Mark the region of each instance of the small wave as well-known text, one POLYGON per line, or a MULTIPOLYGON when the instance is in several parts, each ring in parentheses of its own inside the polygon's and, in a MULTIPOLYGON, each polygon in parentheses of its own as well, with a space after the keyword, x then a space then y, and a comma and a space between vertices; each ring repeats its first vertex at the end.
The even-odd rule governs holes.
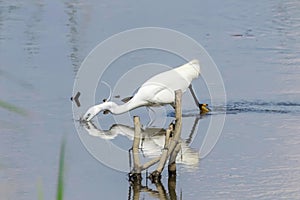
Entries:
POLYGON ((259 101, 243 101, 233 102, 229 102, 228 106, 229 105, 233 105, 231 104, 238 105, 244 106, 242 105, 249 106, 300 106, 300 103, 290 102, 274 102, 270 101, 272 102, 261 101, 257 100, 259 101))
MULTIPOLYGON (((294 102, 275 102, 269 101, 271 102, 257 100, 259 101, 231 101, 226 105, 221 105, 210 107, 211 111, 206 115, 225 114, 229 114, 250 113, 268 113, 273 114, 271 113, 280 114, 300 114, 300 103, 294 102)), ((198 116, 199 114, 197 109, 192 109, 194 110, 183 110, 183 117, 187 117, 198 116)), ((174 111, 172 111, 167 114, 168 117, 174 117, 175 115, 174 111)))
POLYGON ((279 113, 283 114, 290 113, 300 113, 300 103, 292 102, 276 102, 256 101, 240 101, 236 102, 230 102, 224 107, 226 111, 227 114, 234 113, 252 112, 257 113, 279 113))

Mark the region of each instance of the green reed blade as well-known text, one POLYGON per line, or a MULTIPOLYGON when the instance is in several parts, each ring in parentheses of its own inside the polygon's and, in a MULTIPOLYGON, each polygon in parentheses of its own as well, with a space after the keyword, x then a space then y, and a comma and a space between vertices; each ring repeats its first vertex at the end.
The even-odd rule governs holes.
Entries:
POLYGON ((26 116, 27 114, 27 112, 23 109, 7 102, 0 100, 0 107, 1 107, 9 111, 19 114, 23 116, 26 116))

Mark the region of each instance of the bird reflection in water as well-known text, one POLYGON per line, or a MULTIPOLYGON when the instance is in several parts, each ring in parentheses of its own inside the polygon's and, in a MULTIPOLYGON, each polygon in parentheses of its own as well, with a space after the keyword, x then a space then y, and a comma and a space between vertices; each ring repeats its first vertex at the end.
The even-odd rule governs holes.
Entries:
MULTIPOLYGON (((163 128, 158 128, 148 127, 150 128, 142 129, 141 132, 142 138, 139 147, 144 157, 153 158, 161 155, 165 142, 165 134, 166 130, 163 128)), ((181 145, 181 150, 176 159, 176 163, 185 165, 190 168, 193 167, 197 167, 199 163, 199 154, 198 150, 194 149, 189 146, 195 134, 199 120, 204 116, 198 115, 194 118, 194 122, 189 135, 186 139, 180 138, 179 142, 181 145)), ((101 130, 91 121, 87 122, 82 122, 84 128, 85 128, 89 135, 100 138, 106 140, 114 140, 117 136, 121 135, 127 137, 131 142, 134 138, 134 127, 126 125, 120 124, 114 124, 107 130, 101 130)))

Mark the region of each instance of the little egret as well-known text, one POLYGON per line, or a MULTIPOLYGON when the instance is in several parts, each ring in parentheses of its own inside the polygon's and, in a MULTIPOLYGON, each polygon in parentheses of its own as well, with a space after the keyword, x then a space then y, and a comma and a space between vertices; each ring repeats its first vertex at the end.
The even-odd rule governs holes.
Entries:
POLYGON ((113 114, 121 114, 136 108, 143 106, 160 106, 170 104, 174 107, 175 99, 175 91, 178 90, 185 92, 187 88, 189 88, 196 104, 199 108, 202 113, 208 112, 207 104, 200 104, 196 97, 191 85, 192 80, 196 78, 200 75, 200 66, 198 60, 193 60, 179 67, 161 73, 154 76, 148 80, 141 86, 133 97, 127 99, 128 101, 121 105, 115 103, 108 100, 100 104, 90 107, 83 117, 83 121, 89 121, 99 113, 99 112, 104 111, 104 113, 109 112, 113 114))

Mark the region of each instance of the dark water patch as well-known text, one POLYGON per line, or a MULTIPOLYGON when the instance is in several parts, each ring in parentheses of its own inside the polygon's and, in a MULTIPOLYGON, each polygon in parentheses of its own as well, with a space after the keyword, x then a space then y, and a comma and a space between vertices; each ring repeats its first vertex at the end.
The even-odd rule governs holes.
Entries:
MULTIPOLYGON (((231 101, 226 105, 222 105, 214 106, 210 107, 211 111, 205 115, 227 114, 253 113, 278 114, 300 114, 300 103, 296 102, 271 102, 263 101, 257 100, 259 101, 231 101)), ((195 109, 191 110, 183 110, 183 117, 190 117, 197 116, 201 117, 200 113, 195 109)), ((172 111, 167 114, 168 117, 174 117, 175 115, 174 111, 172 111)))
MULTIPOLYGON (((294 102, 277 102, 257 101, 239 101, 237 102, 229 102, 224 108, 227 114, 233 114, 249 112, 258 113, 277 113, 281 114, 292 113, 300 113, 300 103, 294 102)), ((218 110, 217 108, 216 111, 218 110)))

